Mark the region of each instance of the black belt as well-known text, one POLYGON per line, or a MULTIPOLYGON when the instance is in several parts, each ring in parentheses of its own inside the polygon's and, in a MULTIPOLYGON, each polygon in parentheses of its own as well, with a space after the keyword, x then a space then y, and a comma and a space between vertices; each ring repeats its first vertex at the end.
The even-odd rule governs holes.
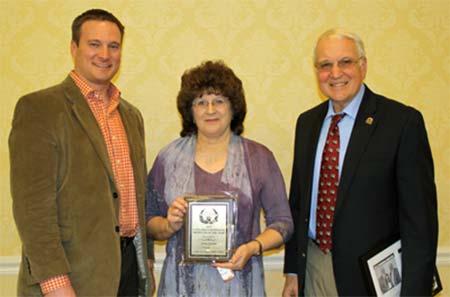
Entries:
POLYGON ((120 237, 120 241, 121 251, 123 251, 133 242, 134 238, 135 237, 120 237))

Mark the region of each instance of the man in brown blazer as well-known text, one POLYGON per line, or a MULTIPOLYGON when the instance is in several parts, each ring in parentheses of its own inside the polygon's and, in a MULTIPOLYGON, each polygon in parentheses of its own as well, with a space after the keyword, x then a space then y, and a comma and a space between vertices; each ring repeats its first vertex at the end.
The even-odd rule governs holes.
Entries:
POLYGON ((143 120, 139 111, 121 97, 120 92, 111 82, 120 65, 124 27, 116 17, 104 10, 94 9, 85 12, 76 18, 72 25, 71 51, 75 67, 61 84, 26 95, 19 100, 16 107, 9 141, 11 168, 11 186, 14 216, 22 243, 22 260, 18 281, 18 296, 149 296, 154 285, 148 275, 144 208, 146 168, 143 120))

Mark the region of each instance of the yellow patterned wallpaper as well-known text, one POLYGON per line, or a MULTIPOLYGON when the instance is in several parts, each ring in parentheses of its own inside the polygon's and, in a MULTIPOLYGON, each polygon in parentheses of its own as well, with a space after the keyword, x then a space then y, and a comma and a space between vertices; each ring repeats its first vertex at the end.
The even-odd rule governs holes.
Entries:
POLYGON ((175 104, 181 74, 187 68, 194 66, 207 59, 222 59, 231 66, 244 82, 249 112, 245 124, 245 136, 264 143, 275 153, 287 183, 290 179, 294 126, 297 115, 321 101, 312 68, 312 52, 317 36, 330 27, 343 26, 357 32, 365 41, 368 58, 368 73, 366 81, 374 91, 418 108, 424 115, 434 156, 439 202, 440 228, 439 248, 450 248, 450 116, 450 2, 446 0, 310 0, 138 0, 77 1, 73 0, 0 0, 0 83, 2 94, 0 117, 0 256, 14 256, 20 254, 20 247, 11 213, 11 201, 9 189, 9 167, 7 141, 13 109, 19 96, 34 90, 58 83, 63 80, 72 66, 69 50, 70 26, 74 17, 89 8, 100 7, 109 10, 118 16, 126 26, 122 67, 116 81, 126 98, 140 108, 145 118, 149 167, 159 149, 177 136, 180 129, 180 123, 175 104))

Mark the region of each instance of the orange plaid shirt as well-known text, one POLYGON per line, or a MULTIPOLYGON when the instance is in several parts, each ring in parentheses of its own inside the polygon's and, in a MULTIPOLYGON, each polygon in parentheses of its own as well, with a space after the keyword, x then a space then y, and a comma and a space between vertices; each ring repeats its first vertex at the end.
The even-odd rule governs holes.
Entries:
MULTIPOLYGON (((74 71, 69 74, 86 99, 103 135, 114 174, 115 183, 118 188, 119 194, 119 215, 120 235, 124 237, 132 237, 136 235, 138 224, 138 213, 133 169, 130 156, 129 145, 125 129, 118 108, 120 101, 120 91, 111 83, 108 91, 109 99, 109 104, 105 103, 98 92, 91 87, 74 71)), ((61 275, 46 280, 40 283, 41 289, 44 294, 62 287, 70 285, 70 280, 67 275, 61 275)))

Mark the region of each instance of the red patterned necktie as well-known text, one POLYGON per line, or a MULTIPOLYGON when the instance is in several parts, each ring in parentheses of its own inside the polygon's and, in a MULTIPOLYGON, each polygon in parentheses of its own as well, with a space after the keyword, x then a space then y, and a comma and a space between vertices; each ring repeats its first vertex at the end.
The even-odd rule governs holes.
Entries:
POLYGON ((340 141, 338 123, 346 114, 338 114, 333 116, 323 151, 320 172, 316 218, 316 241, 321 249, 326 253, 330 251, 332 247, 332 240, 331 236, 334 213, 339 182, 339 153, 340 141))

